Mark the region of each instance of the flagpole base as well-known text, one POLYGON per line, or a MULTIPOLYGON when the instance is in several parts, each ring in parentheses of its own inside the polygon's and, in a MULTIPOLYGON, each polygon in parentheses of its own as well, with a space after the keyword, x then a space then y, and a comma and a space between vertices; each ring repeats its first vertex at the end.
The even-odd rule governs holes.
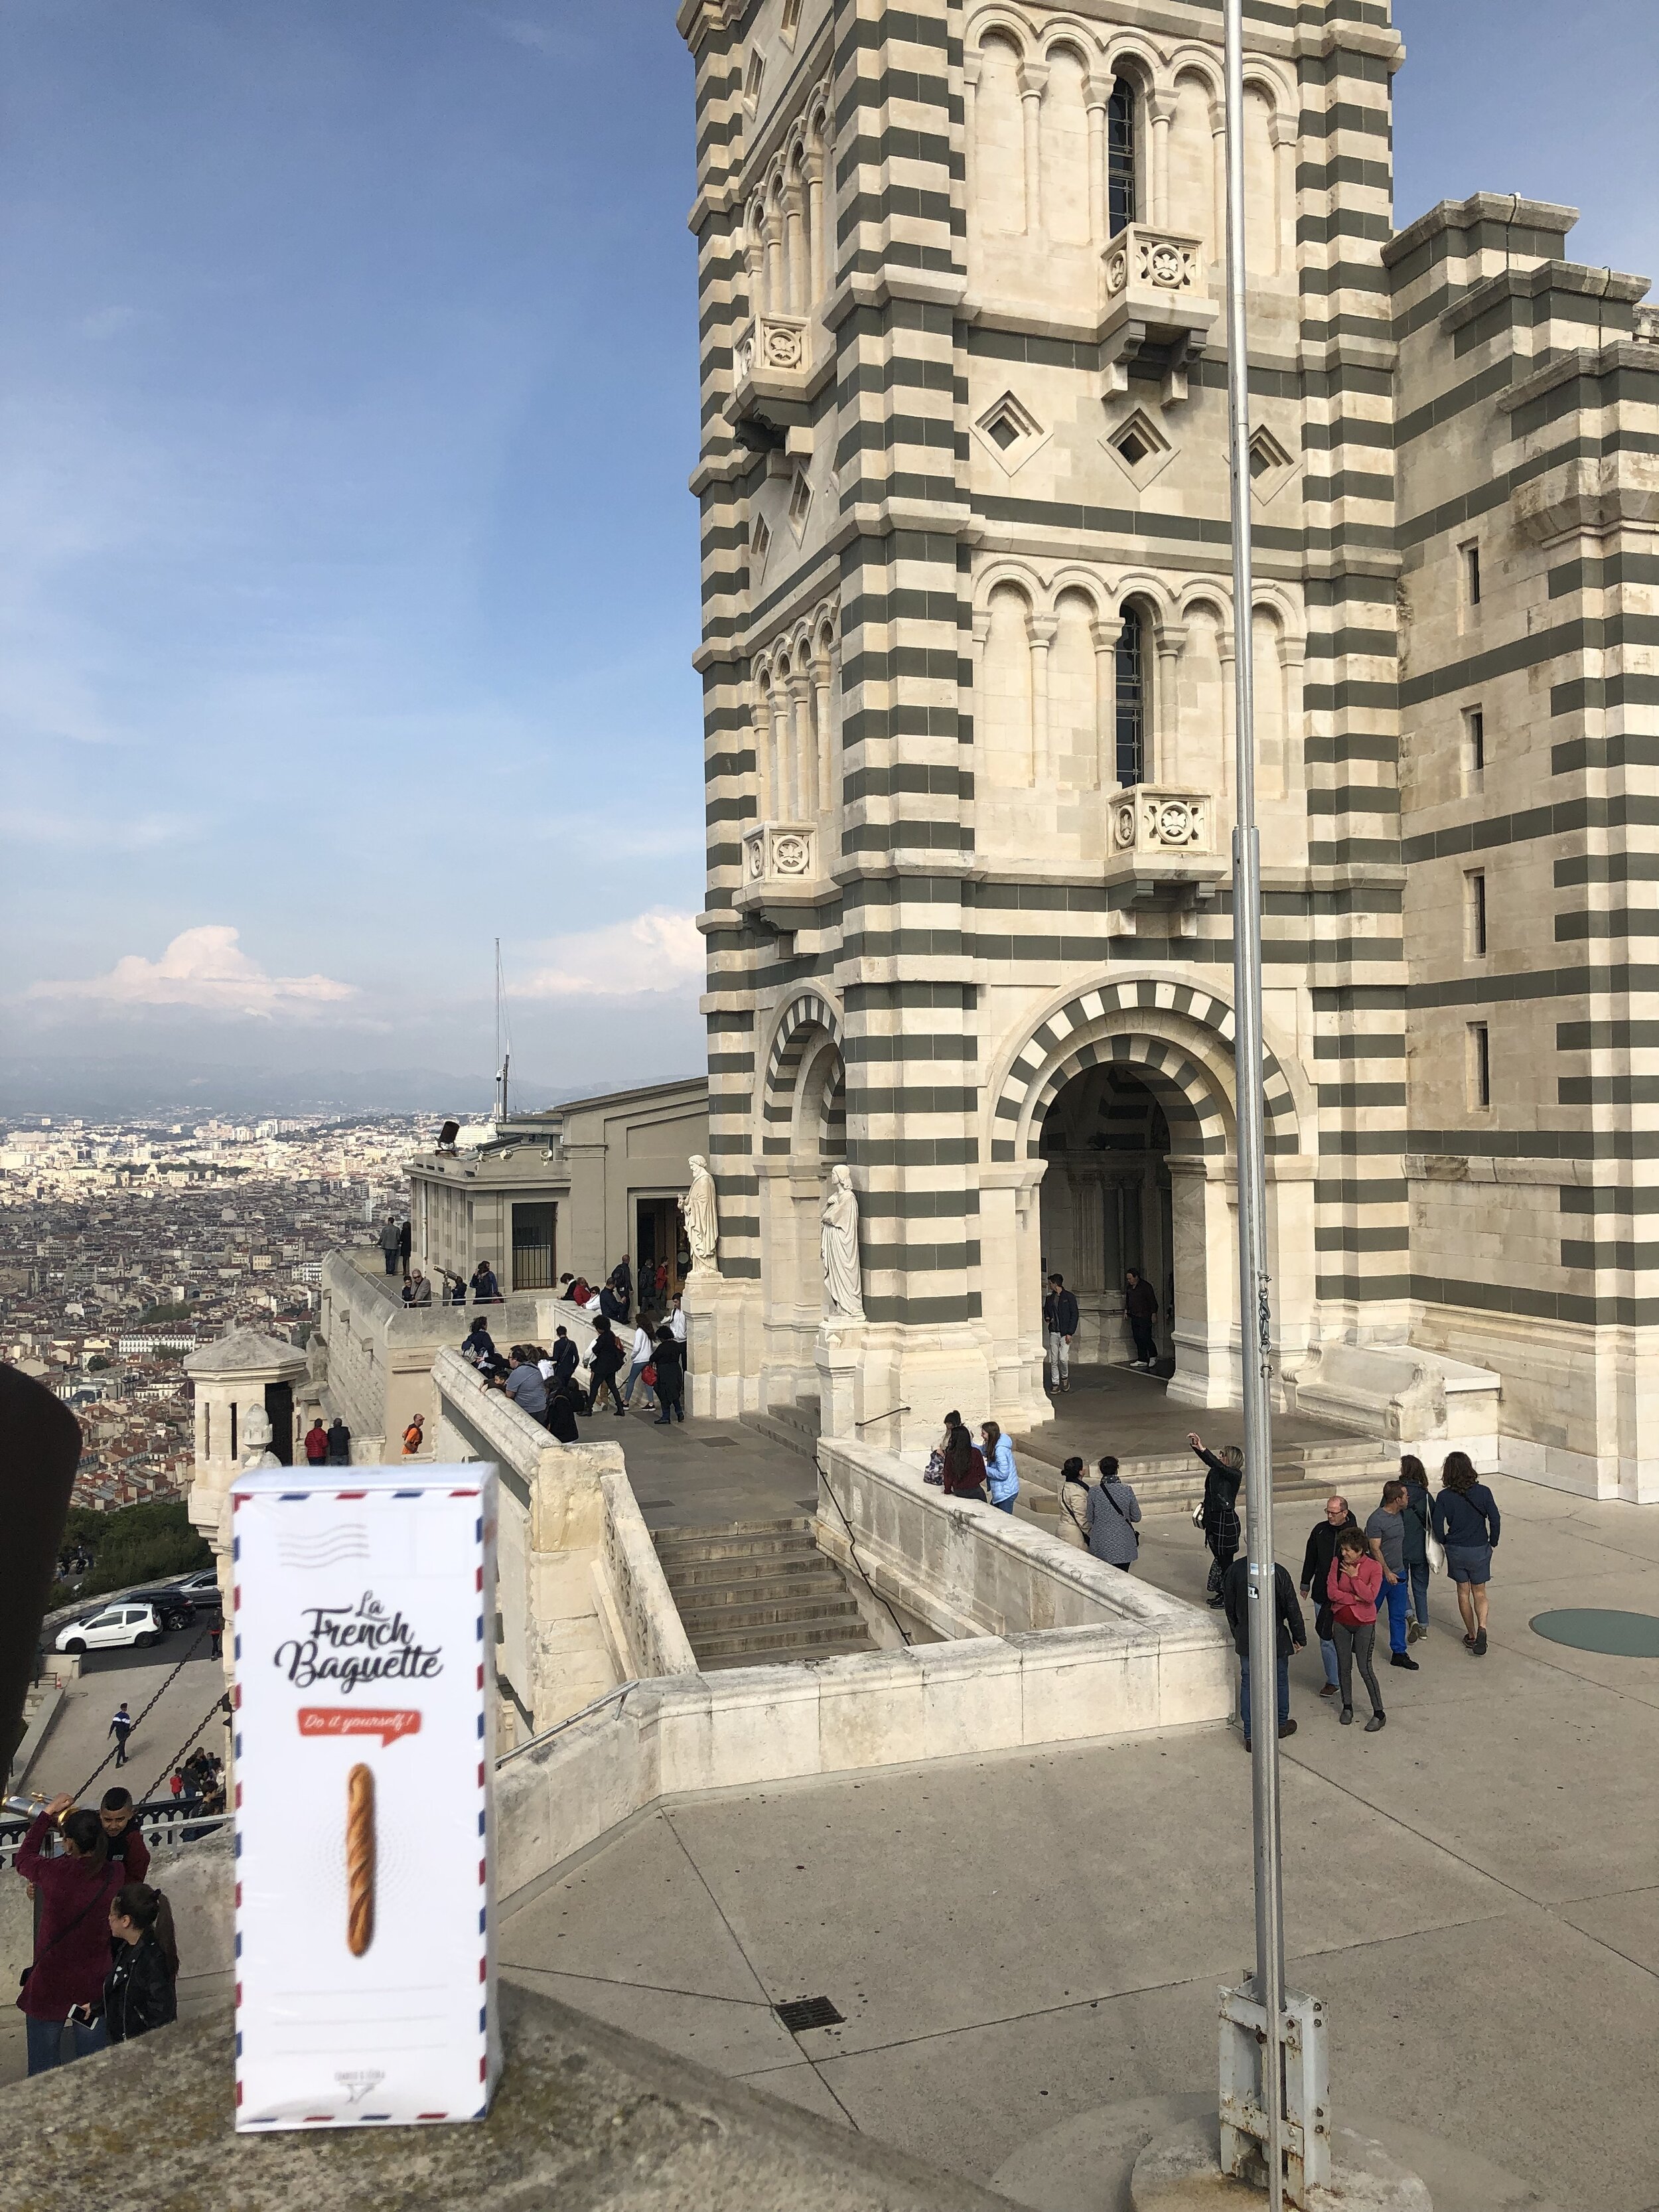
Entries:
MULTIPOLYGON (((1129 2200, 1133 2212, 1230 2212, 1230 2208, 1266 2204, 1265 2173, 1257 2185, 1224 2175, 1221 2167, 1218 2119, 1213 2113, 1185 2123, 1149 2142, 1136 2160, 1131 2177, 1129 2200)), ((1432 2199, 1423 2180, 1392 2159, 1381 2146, 1342 2128, 1333 2131, 1330 2183, 1309 2185, 1305 2197, 1306 2212, 1432 2212, 1432 2199)))

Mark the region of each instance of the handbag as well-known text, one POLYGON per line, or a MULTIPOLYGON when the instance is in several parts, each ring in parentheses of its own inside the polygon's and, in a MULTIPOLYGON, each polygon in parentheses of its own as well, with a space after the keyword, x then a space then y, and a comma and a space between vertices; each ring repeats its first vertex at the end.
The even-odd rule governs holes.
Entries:
POLYGON ((652 1362, 646 1364, 641 1372, 641 1381, 646 1387, 654 1387, 658 1379, 655 1364, 652 1362))
POLYGON ((1443 1575, 1446 1570, 1444 1549, 1435 1534, 1430 1516, 1418 1511, 1414 1504, 1412 1509, 1413 1516, 1418 1519, 1424 1530, 1427 1567, 1431 1575, 1443 1575))

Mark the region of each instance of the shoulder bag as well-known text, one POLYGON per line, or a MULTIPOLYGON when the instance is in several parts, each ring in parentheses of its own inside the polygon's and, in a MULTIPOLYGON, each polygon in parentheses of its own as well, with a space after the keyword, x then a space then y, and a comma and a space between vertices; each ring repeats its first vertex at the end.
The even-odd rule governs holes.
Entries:
POLYGON ((1106 1483, 1103 1481, 1098 1486, 1101 1492, 1131 1535, 1138 1555, 1139 1539, 1139 1531, 1124 1513, 1112 1497, 1106 1483))

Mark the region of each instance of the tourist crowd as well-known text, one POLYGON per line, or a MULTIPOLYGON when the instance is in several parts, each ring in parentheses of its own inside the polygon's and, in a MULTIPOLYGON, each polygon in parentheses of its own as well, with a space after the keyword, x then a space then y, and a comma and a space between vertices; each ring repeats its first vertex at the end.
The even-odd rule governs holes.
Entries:
MULTIPOLYGON (((1431 1574, 1446 1574, 1455 1589, 1466 1649, 1477 1658, 1488 1652, 1488 1591, 1492 1553, 1502 1533, 1499 1508, 1466 1453, 1448 1453, 1435 1496, 1420 1458, 1407 1455, 1362 1528, 1345 1497, 1331 1496, 1307 1540, 1298 1583, 1281 1564, 1274 1569, 1275 1705, 1280 1736, 1297 1731, 1290 1709, 1289 1659, 1309 1644, 1301 1599, 1310 1600, 1325 1676, 1321 1698, 1337 1702, 1340 1723, 1352 1724, 1355 1669, 1371 1707, 1366 1733, 1380 1732, 1388 1718, 1375 1662, 1377 1630, 1386 1626, 1390 1667, 1419 1672, 1412 1650, 1427 1633, 1431 1574)), ((1191 1516, 1209 1554, 1208 1603, 1225 1615, 1240 1663, 1240 1716, 1247 1748, 1252 1741, 1249 1560, 1241 1554, 1243 1452, 1236 1443, 1212 1451, 1194 1432, 1187 1440, 1205 1469, 1203 1492, 1191 1516)), ((1142 1510, 1113 1455, 1101 1457, 1092 1483, 1081 1457, 1069 1457, 1062 1466, 1060 1503, 1093 1556, 1127 1573, 1139 1559, 1142 1510)), ((928 1460, 923 1480, 954 1498, 987 1504, 1012 1515, 1021 1487, 1012 1443, 994 1420, 981 1425, 977 1440, 954 1409, 928 1460)), ((1055 1388, 1067 1388, 1063 1358, 1055 1388)))

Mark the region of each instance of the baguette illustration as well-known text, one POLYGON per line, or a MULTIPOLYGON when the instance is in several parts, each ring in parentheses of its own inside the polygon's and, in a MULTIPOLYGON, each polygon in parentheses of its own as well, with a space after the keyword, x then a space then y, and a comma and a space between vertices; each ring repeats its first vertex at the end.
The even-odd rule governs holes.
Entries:
POLYGON ((370 1946, 374 1936, 376 1850, 374 1822, 374 1782, 372 1769, 362 1763, 352 1767, 348 1780, 346 1844, 348 1881, 348 1947, 353 1957, 362 1957, 370 1946))

